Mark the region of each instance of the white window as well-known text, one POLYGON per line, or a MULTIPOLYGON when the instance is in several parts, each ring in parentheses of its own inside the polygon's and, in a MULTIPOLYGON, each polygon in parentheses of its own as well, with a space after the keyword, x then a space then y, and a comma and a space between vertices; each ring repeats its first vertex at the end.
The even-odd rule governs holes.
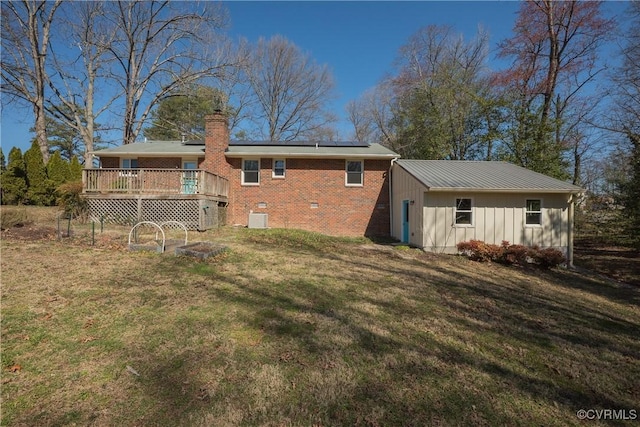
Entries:
POLYGON ((283 178, 285 177, 286 167, 286 161, 283 159, 274 159, 273 162, 273 166, 272 177, 275 178, 283 178))
POLYGON ((363 186, 363 171, 364 169, 363 164, 364 162, 360 160, 358 161, 354 161, 346 160, 346 168, 345 185, 350 186, 363 186))
POLYGON ((526 221, 526 225, 541 225, 542 215, 542 201, 539 199, 526 199, 526 211, 525 215, 526 221))
POLYGON ((197 160, 183 160, 182 164, 182 168, 185 169, 193 170, 197 169, 197 160))
POLYGON ((259 159, 243 159, 242 168, 242 185, 259 185, 260 177, 260 163, 259 159))
POLYGON ((457 198, 456 200, 455 213, 455 225, 469 226, 473 224, 472 198, 457 198))
POLYGON ((138 159, 136 158, 123 158, 122 161, 122 168, 125 169, 137 169, 138 167, 138 159))
MULTIPOLYGON (((122 158, 121 161, 121 169, 138 169, 138 158, 122 158)), ((129 171, 120 171, 118 176, 127 177, 135 177, 139 174, 137 170, 131 170, 129 171)))

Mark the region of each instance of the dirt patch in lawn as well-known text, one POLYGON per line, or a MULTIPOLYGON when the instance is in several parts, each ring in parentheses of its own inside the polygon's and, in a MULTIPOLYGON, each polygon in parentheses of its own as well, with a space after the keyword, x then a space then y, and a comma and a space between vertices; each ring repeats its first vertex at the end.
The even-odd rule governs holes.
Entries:
POLYGON ((26 241, 32 241, 53 240, 57 238, 57 230, 51 227, 41 226, 33 224, 28 224, 28 225, 13 227, 2 231, 1 234, 2 239, 8 239, 26 241))

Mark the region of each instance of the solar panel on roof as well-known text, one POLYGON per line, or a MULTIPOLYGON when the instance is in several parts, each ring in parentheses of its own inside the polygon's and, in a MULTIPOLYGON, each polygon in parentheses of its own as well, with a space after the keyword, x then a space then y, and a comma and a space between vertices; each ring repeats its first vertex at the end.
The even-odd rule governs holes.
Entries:
POLYGON ((352 141, 308 141, 310 140, 302 141, 266 141, 244 140, 236 140, 230 141, 229 145, 234 146, 285 146, 292 147, 296 146, 305 147, 311 147, 315 146, 322 147, 367 147, 370 145, 366 142, 352 141))

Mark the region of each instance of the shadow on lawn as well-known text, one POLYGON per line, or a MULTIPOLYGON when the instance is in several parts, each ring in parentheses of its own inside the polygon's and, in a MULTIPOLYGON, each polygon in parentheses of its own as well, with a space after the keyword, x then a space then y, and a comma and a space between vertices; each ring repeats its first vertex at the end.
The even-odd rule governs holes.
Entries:
POLYGON ((576 272, 561 272, 552 271, 547 274, 557 283, 569 289, 582 290, 602 297, 606 299, 616 301, 623 304, 632 304, 640 307, 640 281, 637 285, 617 282, 609 278, 598 280, 576 272))
MULTIPOLYGON (((549 276, 545 280, 551 278, 554 287, 543 290, 536 288, 536 284, 512 283, 502 287, 491 282, 473 280, 473 276, 461 274, 461 279, 468 284, 457 291, 457 295, 469 302, 465 308, 465 315, 490 325, 489 330, 520 342, 524 345, 534 342, 544 349, 553 350, 563 346, 579 346, 583 349, 590 348, 594 351, 611 351, 636 360, 640 359, 640 342, 636 341, 640 333, 640 324, 619 316, 607 306, 579 299, 572 293, 561 292, 563 288, 593 291, 598 284, 587 278, 578 278, 567 272, 546 272, 543 276, 549 276), (483 306, 474 306, 473 302, 485 298, 495 303, 489 307, 483 306)), ((638 293, 635 289, 613 288, 613 296, 605 291, 606 284, 596 293, 615 303, 628 303, 636 299, 638 293)), ((444 303, 448 305, 453 313, 460 309, 445 299, 444 303)), ((452 321, 462 322, 464 318, 460 316, 451 316, 452 321)), ((467 327, 478 329, 478 325, 474 324, 467 327)))
MULTIPOLYGON (((630 401, 620 401, 598 391, 586 391, 578 379, 567 379, 563 373, 548 372, 532 372, 532 376, 518 373, 508 366, 495 363, 478 354, 471 354, 445 344, 441 340, 419 334, 417 330, 405 331, 405 335, 382 336, 355 322, 352 315, 346 315, 345 296, 336 294, 302 280, 296 286, 296 296, 311 302, 307 305, 296 302, 293 297, 273 293, 271 285, 261 288, 239 285, 240 294, 230 298, 235 302, 254 305, 256 310, 252 321, 255 326, 266 329, 269 333, 303 342, 309 352, 316 353, 335 349, 323 347, 323 338, 316 336, 313 328, 290 317, 260 307, 277 307, 285 312, 310 312, 337 320, 357 338, 356 351, 376 357, 402 350, 434 355, 451 366, 462 365, 483 371, 492 376, 499 376, 512 387, 542 400, 551 399, 574 408, 587 407, 629 407, 630 401), (539 379, 541 374, 547 375, 549 379, 539 379), (420 340, 405 338, 419 336, 420 340)), ((480 281, 464 274, 457 274, 454 280, 423 283, 454 299, 462 297, 471 301, 478 297, 488 298, 498 303, 493 313, 482 310, 471 310, 464 313, 489 324, 491 330, 511 341, 520 341, 523 346, 554 350, 559 340, 575 345, 616 352, 630 358, 638 359, 639 347, 630 347, 618 341, 621 336, 633 341, 640 333, 638 325, 595 307, 580 303, 567 296, 555 299, 550 296, 537 294, 534 287, 524 288, 517 286, 501 287, 490 281, 480 281)), ((370 302, 383 307, 390 316, 406 316, 405 305, 369 298, 370 302)), ((380 271, 421 281, 420 274, 410 273, 397 268, 377 265, 380 271)), ((406 375, 416 375, 416 366, 408 366, 406 375)), ((462 316, 451 315, 449 321, 461 323, 462 316)), ((480 332, 478 325, 466 323, 466 328, 480 332)), ((452 276, 452 270, 439 269, 443 276, 452 276)), ((451 306, 448 312, 458 314, 459 307, 451 306)), ((367 267, 375 267, 361 260, 367 267)), ((616 292, 616 299, 622 295, 616 292)))
MULTIPOLYGON (((513 354, 505 354, 504 364, 480 351, 470 352, 450 344, 450 337, 424 330, 429 318, 445 320, 472 334, 491 333, 494 341, 473 343, 495 353, 504 352, 503 342, 515 343, 534 353, 551 354, 569 360, 573 353, 607 350, 630 359, 629 365, 638 366, 640 325, 611 313, 606 309, 575 298, 575 294, 555 291, 578 289, 602 296, 616 303, 637 302, 637 291, 623 288, 599 288, 599 282, 565 273, 544 273, 543 279, 551 278, 556 287, 540 290, 535 283, 523 283, 517 279, 498 284, 490 278, 479 280, 471 263, 454 268, 416 260, 407 260, 397 264, 370 254, 350 261, 353 270, 358 268, 379 272, 375 277, 355 279, 352 271, 330 272, 332 281, 354 282, 354 288, 324 288, 326 276, 318 275, 280 282, 264 281, 247 271, 236 279, 224 279, 227 286, 211 286, 208 290, 210 296, 229 304, 243 306, 244 322, 253 329, 263 331, 274 343, 276 353, 285 347, 300 348, 303 354, 298 362, 310 369, 318 369, 317 362, 335 356, 368 373, 357 378, 348 401, 307 401, 309 409, 329 408, 324 417, 339 424, 357 424, 365 422, 359 415, 379 406, 385 409, 380 424, 400 424, 410 419, 417 425, 434 422, 455 423, 512 423, 514 419, 495 410, 490 400, 466 384, 456 385, 456 372, 460 369, 483 373, 506 389, 554 405, 558 403, 574 411, 580 408, 630 408, 639 397, 633 389, 627 399, 603 389, 593 390, 579 378, 568 377, 563 367, 527 366, 526 360, 513 354), (404 381, 417 384, 447 385, 446 390, 427 396, 407 398, 404 381), (378 295, 392 292, 413 297, 415 304, 435 308, 429 314, 402 301, 378 295), (354 307, 354 301, 374 306, 382 312, 378 317, 354 307), (331 339, 331 331, 342 334, 343 344, 331 339), (381 361, 388 356, 396 361, 390 365, 381 361), (415 316, 422 317, 417 324, 409 322, 415 316), (477 406, 473 415, 468 409, 471 405, 477 406), (406 354, 419 355, 411 361, 406 354), (385 317, 394 321, 387 325, 385 317), (381 370, 372 370, 372 363, 381 370)), ((198 408, 195 399, 184 399, 175 393, 193 378, 172 377, 176 361, 168 361, 154 370, 153 380, 147 384, 149 394, 162 401, 160 418, 177 421, 198 408)), ((343 260, 341 253, 328 253, 304 247, 329 263, 343 260)), ((274 353, 269 363, 282 363, 274 353)), ((258 417, 250 421, 266 421, 258 417)), ((640 372, 628 372, 631 377, 640 372)))

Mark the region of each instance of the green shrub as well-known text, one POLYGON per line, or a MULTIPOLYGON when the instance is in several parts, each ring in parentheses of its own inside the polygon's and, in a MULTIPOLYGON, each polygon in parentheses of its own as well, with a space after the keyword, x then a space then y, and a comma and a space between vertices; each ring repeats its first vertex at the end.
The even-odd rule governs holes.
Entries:
POLYGON ((55 151, 50 157, 46 167, 47 176, 52 183, 56 188, 70 180, 71 171, 70 173, 69 163, 62 158, 59 151, 55 151))
POLYGON ((55 186, 52 181, 48 179, 46 169, 41 151, 37 141, 34 140, 30 148, 24 154, 24 160, 26 168, 26 178, 28 187, 26 197, 27 204, 46 206, 52 205, 55 200, 54 192, 55 186))
POLYGON ((15 147, 9 152, 7 168, 2 172, 0 181, 2 194, 2 204, 21 204, 25 202, 27 190, 26 168, 22 152, 19 148, 15 147))
POLYGON ((79 161, 77 156, 73 156, 70 161, 69 168, 69 174, 70 172, 69 179, 72 181, 78 180, 82 180, 82 172, 83 168, 79 161))

